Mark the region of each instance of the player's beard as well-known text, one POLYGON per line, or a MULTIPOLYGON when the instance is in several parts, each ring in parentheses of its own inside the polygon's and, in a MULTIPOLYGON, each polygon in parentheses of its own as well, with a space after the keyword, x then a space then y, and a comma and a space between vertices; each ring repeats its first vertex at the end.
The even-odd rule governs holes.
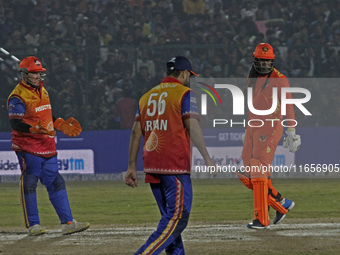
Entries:
POLYGON ((190 76, 188 76, 183 83, 183 85, 189 87, 190 83, 190 76))

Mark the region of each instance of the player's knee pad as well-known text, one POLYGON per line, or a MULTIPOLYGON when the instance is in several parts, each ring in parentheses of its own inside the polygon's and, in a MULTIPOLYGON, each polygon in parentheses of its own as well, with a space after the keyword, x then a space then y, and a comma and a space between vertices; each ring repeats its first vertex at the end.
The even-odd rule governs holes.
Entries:
POLYGON ((240 180, 247 188, 252 189, 253 189, 253 185, 252 185, 250 177, 247 176, 243 173, 239 171, 236 171, 236 173, 240 180))
POLYGON ((275 210, 282 214, 286 214, 288 211, 287 209, 282 206, 280 202, 275 199, 275 198, 270 195, 268 197, 268 202, 269 206, 270 206, 275 210))
POLYGON ((23 177, 23 189, 25 194, 29 194, 37 192, 36 191, 37 184, 38 180, 38 177, 34 175, 28 174, 24 174, 23 177))
POLYGON ((31 224, 36 223, 34 224, 39 224, 39 220, 38 211, 36 200, 36 190, 38 179, 38 177, 34 175, 30 174, 25 174, 21 176, 20 187, 21 204, 23 209, 25 224, 27 228, 29 228, 31 224))
POLYGON ((56 177, 53 183, 52 184, 54 191, 65 190, 66 188, 65 182, 63 178, 60 173, 57 173, 56 177))

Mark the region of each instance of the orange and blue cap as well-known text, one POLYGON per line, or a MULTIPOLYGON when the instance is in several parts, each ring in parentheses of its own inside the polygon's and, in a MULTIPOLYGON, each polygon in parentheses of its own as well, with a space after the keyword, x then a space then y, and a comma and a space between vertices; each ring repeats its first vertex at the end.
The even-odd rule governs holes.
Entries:
POLYGON ((26 57, 20 62, 19 67, 19 73, 20 71, 35 72, 41 72, 46 71, 45 67, 44 69, 41 62, 38 58, 33 56, 28 56, 30 57, 26 57))

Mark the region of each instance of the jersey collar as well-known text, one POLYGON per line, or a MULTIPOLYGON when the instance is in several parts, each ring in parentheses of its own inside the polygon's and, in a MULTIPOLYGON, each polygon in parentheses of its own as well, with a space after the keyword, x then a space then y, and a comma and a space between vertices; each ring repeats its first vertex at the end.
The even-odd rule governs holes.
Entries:
POLYGON ((178 83, 182 85, 183 85, 179 80, 173 77, 165 77, 164 79, 163 77, 162 83, 178 83))
MULTIPOLYGON (((20 80, 20 85, 26 88, 27 89, 31 90, 32 91, 36 90, 36 89, 32 87, 27 84, 22 80, 20 80)), ((42 88, 43 86, 43 82, 41 82, 40 81, 39 86, 37 89, 40 95, 41 95, 42 88)))

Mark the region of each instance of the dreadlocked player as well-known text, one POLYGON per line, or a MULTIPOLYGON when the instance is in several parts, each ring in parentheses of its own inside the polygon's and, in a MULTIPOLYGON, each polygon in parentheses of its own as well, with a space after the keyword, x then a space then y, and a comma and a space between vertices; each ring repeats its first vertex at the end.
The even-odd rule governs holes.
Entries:
POLYGON ((65 186, 65 181, 58 171, 57 153, 54 136, 55 134, 54 128, 61 131, 66 135, 71 136, 78 136, 82 130, 78 121, 72 117, 65 121, 61 118, 55 119, 52 115, 52 110, 48 94, 42 83, 45 70, 38 58, 31 56, 23 59, 19 65, 19 70, 22 78, 20 82, 11 93, 8 99, 8 109, 10 121, 12 129, 12 149, 16 152, 22 172, 21 179, 21 191, 22 203, 26 226, 29 230, 28 234, 32 236, 41 235, 45 233, 45 229, 40 226, 40 222, 37 204, 36 190, 38 179, 47 189, 49 198, 57 213, 62 225, 62 234, 66 235, 85 230, 91 225, 88 223, 81 223, 74 220, 71 211, 65 186))
MULTIPOLYGON (((275 56, 272 46, 266 43, 260 43, 256 48, 254 54, 254 61, 247 80, 247 84, 246 88, 253 87, 253 93, 252 98, 254 108, 258 110, 266 110, 271 108, 272 104, 272 95, 273 87, 277 88, 278 98, 278 104, 275 111, 269 115, 256 115, 249 111, 248 120, 252 119, 263 120, 263 125, 258 125, 254 120, 252 126, 247 126, 242 156, 246 172, 237 172, 240 179, 245 186, 253 190, 254 200, 254 220, 246 226, 249 228, 256 229, 263 229, 269 227, 268 205, 272 207, 277 211, 273 224, 281 222, 289 211, 294 207, 295 203, 289 199, 283 198, 281 194, 273 187, 268 169, 273 160, 276 148, 283 134, 282 117, 280 109, 281 96, 281 88, 289 87, 288 78, 274 68, 274 60, 275 56), (279 120, 270 122, 264 121, 267 119, 279 120)), ((288 128, 286 132, 287 136, 284 142, 284 146, 289 148, 289 152, 294 152, 300 147, 301 143, 300 136, 295 134, 295 128, 288 128)), ((291 104, 287 106, 287 120, 288 126, 294 127, 295 123, 295 116, 293 106, 291 104)), ((286 98, 291 98, 290 92, 286 98)))

